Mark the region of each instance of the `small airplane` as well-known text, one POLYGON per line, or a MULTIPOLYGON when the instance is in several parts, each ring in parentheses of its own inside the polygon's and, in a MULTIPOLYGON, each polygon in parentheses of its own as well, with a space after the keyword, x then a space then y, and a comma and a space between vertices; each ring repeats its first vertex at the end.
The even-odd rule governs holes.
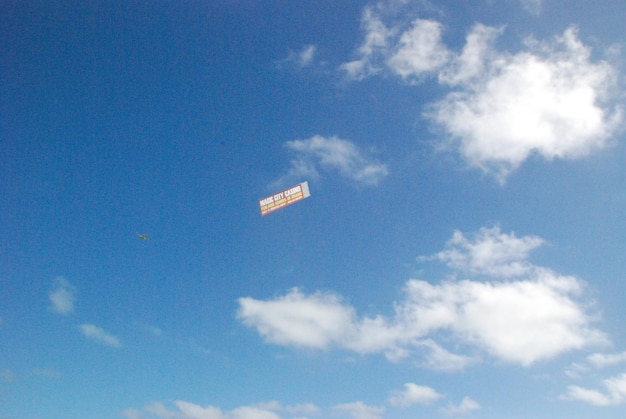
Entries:
POLYGON ((148 240, 148 235, 146 234, 142 234, 136 233, 136 234, 139 238, 144 240, 148 240))

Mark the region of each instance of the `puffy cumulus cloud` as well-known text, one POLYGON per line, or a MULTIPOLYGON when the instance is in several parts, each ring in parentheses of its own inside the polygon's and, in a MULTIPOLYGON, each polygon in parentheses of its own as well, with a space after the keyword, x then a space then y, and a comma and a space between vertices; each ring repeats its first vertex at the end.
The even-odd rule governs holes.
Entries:
POLYGON ((116 347, 121 347, 122 345, 119 339, 101 328, 92 324, 83 324, 79 326, 80 332, 87 338, 96 342, 107 346, 116 347))
POLYGON ((579 301, 585 284, 575 277, 561 275, 546 268, 533 266, 522 257, 532 248, 537 246, 540 239, 532 236, 519 238, 491 230, 477 234, 475 241, 458 249, 460 260, 472 261, 474 249, 487 248, 489 255, 480 260, 479 271, 492 273, 509 272, 501 267, 512 261, 523 265, 526 277, 504 280, 496 278, 490 281, 452 280, 434 284, 418 279, 408 280, 403 291, 403 298, 394 304, 394 315, 359 317, 354 308, 335 295, 319 293, 306 294, 296 288, 281 296, 266 300, 260 300, 249 297, 239 299, 238 317, 246 325, 253 328, 268 342, 279 345, 319 349, 337 347, 362 354, 381 353, 394 362, 423 350, 427 350, 424 365, 434 368, 452 370, 461 368, 472 362, 472 354, 453 354, 438 341, 442 336, 457 347, 478 349, 502 360, 527 366, 568 351, 606 342, 605 335, 592 327, 593 316, 586 312, 586 302, 579 301), (493 242, 490 246, 482 242, 493 242))
POLYGON ((72 285, 64 277, 57 277, 54 282, 54 287, 50 291, 48 295, 50 303, 50 310, 58 314, 64 315, 68 315, 74 312, 74 305, 76 298, 76 288, 72 285))
POLYGON ((407 283, 406 292, 407 299, 398 315, 404 325, 410 325, 414 332, 417 327, 421 333, 430 333, 441 330, 451 331, 459 340, 482 348, 492 355, 507 361, 529 365, 539 360, 548 358, 568 350, 581 348, 589 344, 603 342, 603 335, 589 327, 590 318, 571 296, 580 293, 581 282, 572 277, 565 277, 550 273, 543 273, 539 278, 507 282, 477 282, 468 280, 445 282, 439 285, 433 285, 425 281, 412 280, 407 283))
POLYGON ((446 64, 450 54, 441 39, 442 26, 438 21, 416 18, 408 26, 403 23, 388 24, 383 21, 388 19, 390 14, 383 4, 365 8, 361 21, 361 26, 365 35, 363 42, 356 52, 356 59, 342 64, 340 68, 350 80, 360 80, 375 75, 387 72, 397 75, 410 82, 417 80, 428 74, 434 74, 446 64))
POLYGON ((494 174, 501 181, 531 155, 536 154, 548 160, 556 158, 572 159, 586 156, 596 149, 603 148, 622 119, 620 109, 602 106, 615 79, 615 70, 606 62, 592 63, 589 50, 578 38, 576 29, 570 28, 550 44, 531 40, 527 42, 529 49, 513 55, 495 52, 490 45, 496 31, 479 25, 468 36, 468 47, 473 41, 472 52, 466 50, 461 56, 458 69, 447 73, 444 79, 457 89, 432 106, 429 116, 440 125, 458 142, 460 151, 469 164, 494 174), (475 70, 481 67, 485 68, 481 73, 475 70))
POLYGON ((333 407, 333 411, 347 414, 350 418, 357 419, 382 419, 383 415, 385 411, 385 408, 381 406, 373 406, 367 405, 361 401, 346 403, 337 405, 333 407))
POLYGON ((442 409, 442 412, 446 414, 446 415, 455 416, 466 414, 473 411, 481 409, 481 407, 479 403, 468 397, 465 397, 458 406, 452 404, 447 407, 442 409))
POLYGON ((432 388, 427 386, 423 386, 412 383, 405 383, 403 390, 396 390, 389 399, 389 403, 393 406, 406 407, 417 404, 429 404, 434 402, 443 396, 432 388))
POLYGON ((600 391, 577 386, 569 386, 566 394, 562 396, 563 399, 581 401, 598 406, 612 406, 624 404, 626 401, 626 373, 607 379, 603 381, 604 391, 600 391))
POLYGON ((339 341, 347 333, 351 333, 355 319, 354 310, 341 302, 336 295, 318 293, 311 295, 305 295, 295 287, 288 294, 266 302, 248 297, 239 299, 239 307, 238 316, 246 325, 256 327, 258 332, 269 342, 282 345, 291 345, 321 349, 325 349, 333 342, 339 341))
POLYGON ((178 400, 173 402, 174 407, 170 408, 159 402, 152 403, 140 410, 135 408, 130 408, 123 411, 122 414, 125 418, 130 419, 176 418, 177 419, 278 419, 287 418, 280 413, 283 412, 288 415, 317 415, 320 411, 315 405, 309 404, 290 406, 283 406, 277 402, 264 403, 252 406, 244 406, 236 408, 230 411, 223 411, 219 407, 209 406, 203 407, 199 405, 185 401, 178 400))
MULTIPOLYGON (((481 228, 472 241, 459 231, 455 231, 451 239, 447 242, 446 249, 431 257, 446 263, 455 269, 468 273, 479 274, 484 274, 496 277, 507 278, 527 274, 534 266, 527 261, 530 252, 543 244, 543 240, 536 236, 528 236, 521 238, 516 237, 515 233, 505 234, 501 232, 499 225, 491 228, 481 228)), ((430 258, 420 258, 425 261, 430 258)))
POLYGON ((285 177, 290 179, 305 176, 311 178, 319 178, 319 170, 330 171, 336 171, 342 176, 361 184, 370 185, 375 185, 388 174, 387 166, 373 160, 357 147, 353 142, 335 137, 325 137, 317 135, 305 140, 296 140, 286 142, 285 146, 297 155, 291 162, 291 167, 289 172, 285 177))
POLYGON ((387 64, 392 71, 405 79, 409 79, 438 71, 448 60, 449 53, 441 41, 441 35, 442 29, 440 23, 432 20, 415 19, 412 27, 401 35, 396 48, 392 55, 388 60, 387 64))
MULTIPOLYGON (((364 39, 356 54, 358 59, 343 64, 341 68, 350 79, 359 80, 376 75, 397 75, 410 84, 424 80, 426 75, 434 75, 442 86, 452 90, 444 98, 429 105, 424 115, 445 132, 449 139, 442 144, 457 149, 468 164, 495 176, 501 183, 530 156, 537 155, 547 160, 583 158, 596 150, 604 148, 622 122, 622 108, 610 104, 610 95, 618 79, 616 69, 607 62, 591 60, 591 49, 579 40, 577 29, 572 27, 551 41, 539 42, 531 37, 526 40, 522 51, 510 53, 497 50, 493 44, 504 29, 477 24, 467 33, 466 42, 460 53, 450 51, 442 41, 442 24, 437 21, 417 18, 410 23, 398 13, 389 13, 383 2, 365 9, 362 19, 364 39)), ((542 4, 540 0, 520 0, 527 9, 538 13, 542 4)))

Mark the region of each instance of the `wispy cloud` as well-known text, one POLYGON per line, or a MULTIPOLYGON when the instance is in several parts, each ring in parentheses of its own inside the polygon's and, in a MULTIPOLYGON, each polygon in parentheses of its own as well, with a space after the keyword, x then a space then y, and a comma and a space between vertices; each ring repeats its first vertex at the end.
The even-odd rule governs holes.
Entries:
POLYGON ((285 145, 287 149, 295 153, 295 157, 291 162, 290 170, 279 182, 283 182, 285 178, 291 180, 305 177, 314 179, 320 177, 320 171, 327 172, 336 172, 341 176, 363 185, 377 185, 388 173, 387 165, 377 162, 358 147, 353 142, 336 137, 325 137, 317 135, 305 140, 288 141, 285 145))
POLYGON ((445 414, 451 416, 457 416, 466 414, 472 411, 481 409, 481 405, 469 397, 465 397, 459 405, 451 404, 445 408, 440 410, 445 414))
POLYGON ((440 394, 431 387, 419 385, 412 383, 405 383, 403 390, 395 390, 389 400, 389 402, 392 406, 405 407, 411 406, 417 404, 430 404, 443 397, 444 396, 440 394))
POLYGON ((92 324, 83 324, 79 326, 79 329, 84 336, 89 339, 101 344, 113 347, 121 347, 122 345, 119 339, 101 328, 92 324))
POLYGON ((74 312, 74 305, 76 298, 76 288, 69 283, 64 277, 57 277, 54 282, 54 286, 48 295, 51 305, 50 310, 58 314, 64 315, 68 315, 74 312))
POLYGON ((290 50, 287 57, 279 61, 278 64, 281 67, 287 65, 291 67, 294 66, 301 69, 308 67, 314 64, 317 54, 317 46, 310 44, 304 46, 301 50, 297 51, 290 50))
POLYGON ((602 368, 615 365, 626 362, 626 352, 622 352, 620 353, 612 354, 596 353, 592 354, 587 357, 588 362, 592 365, 597 368, 602 368))
POLYGON ((548 359, 564 352, 606 342, 605 335, 592 327, 593 316, 586 312, 588 303, 577 301, 584 288, 584 283, 575 277, 561 275, 547 268, 535 266, 511 255, 524 255, 539 239, 532 236, 519 238, 494 231, 486 235, 479 234, 471 246, 458 249, 465 260, 472 260, 473 247, 493 249, 482 241, 498 242, 498 252, 488 256, 480 266, 481 272, 497 275, 502 272, 502 262, 512 260, 528 267, 525 277, 512 280, 505 275, 491 280, 472 281, 468 279, 459 281, 446 281, 436 284, 416 279, 407 280, 403 292, 403 299, 394 304, 394 316, 359 317, 355 309, 335 294, 316 292, 308 295, 296 288, 281 296, 267 300, 259 300, 249 297, 239 298, 238 317, 243 323, 255 329, 267 342, 287 346, 321 349, 337 347, 363 354, 382 353, 394 362, 427 348, 432 354, 426 356, 425 365, 446 369, 455 369, 448 365, 436 365, 436 359, 446 363, 452 360, 456 367, 463 367, 471 362, 471 351, 468 355, 451 353, 438 340, 439 332, 451 333, 458 346, 474 347, 502 360, 527 366, 539 360, 548 359), (498 255, 509 255, 503 259, 498 255))
POLYGON ((626 352, 619 353, 594 353, 587 356, 584 361, 574 362, 564 369, 564 374, 570 378, 575 379, 580 379, 592 372, 596 375, 598 370, 603 370, 618 366, 618 365, 626 363, 626 352))
POLYGON ((381 63, 377 62, 382 54, 383 58, 388 48, 389 41, 392 34, 390 30, 383 22, 376 11, 371 7, 365 7, 361 21, 361 27, 365 34, 364 40, 358 51, 356 59, 341 65, 341 69, 352 79, 360 80, 380 72, 381 70, 381 63))
POLYGON ((607 379, 603 381, 604 391, 595 390, 577 386, 569 386, 566 394, 561 397, 564 399, 581 401, 598 406, 612 406, 624 404, 626 401, 626 373, 607 379))
POLYGON ((334 406, 333 409, 337 412, 342 412, 348 414, 351 418, 356 419, 382 419, 386 409, 382 406, 371 406, 366 404, 361 401, 356 401, 358 402, 345 403, 334 406))
MULTIPOLYGON (((513 54, 497 50, 493 45, 504 29, 477 24, 468 33, 465 45, 460 53, 450 51, 442 41, 443 25, 435 20, 415 19, 408 25, 405 19, 389 18, 383 2, 365 8, 362 19, 364 39, 355 59, 340 66, 350 79, 359 80, 376 75, 396 75, 409 84, 424 81, 427 74, 451 91, 441 100, 428 104, 425 116, 444 131, 449 139, 441 142, 442 148, 449 147, 457 150, 468 164, 495 176, 501 183, 530 156, 537 155, 547 160, 581 158, 607 146, 623 119, 621 107, 610 105, 610 96, 618 78, 618 71, 606 61, 592 61, 590 49, 579 40, 577 28, 571 27, 551 41, 541 42, 531 37, 525 40, 524 50, 513 54)), ((521 0, 527 9, 538 13, 542 2, 538 0, 521 0)))
POLYGON ((142 409, 130 408, 123 411, 122 414, 126 419, 171 418, 184 419, 199 419, 203 418, 212 419, 279 419, 289 417, 304 417, 300 415, 317 415, 319 412, 319 407, 311 404, 306 404, 291 406, 283 406, 277 402, 262 403, 250 406, 241 406, 229 411, 224 411, 216 406, 202 406, 189 402, 181 400, 177 400, 173 402, 174 407, 168 407, 162 403, 156 402, 146 406, 142 409))

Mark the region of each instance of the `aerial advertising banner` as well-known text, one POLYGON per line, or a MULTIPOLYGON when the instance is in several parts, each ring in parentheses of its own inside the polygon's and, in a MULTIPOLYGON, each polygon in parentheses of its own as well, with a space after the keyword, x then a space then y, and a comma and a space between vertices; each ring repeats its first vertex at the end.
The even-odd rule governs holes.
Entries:
POLYGON ((260 211, 262 216, 304 199, 310 196, 308 183, 306 181, 288 188, 259 200, 260 211))

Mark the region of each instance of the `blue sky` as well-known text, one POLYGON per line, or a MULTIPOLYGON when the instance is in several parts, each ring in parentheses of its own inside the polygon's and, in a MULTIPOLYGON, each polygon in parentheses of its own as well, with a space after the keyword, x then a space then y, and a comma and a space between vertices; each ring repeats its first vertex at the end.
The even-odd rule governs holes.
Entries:
POLYGON ((4 1, 0 11, 0 418, 252 419, 379 418, 622 418, 626 412, 626 334, 624 330, 626 223, 626 147, 624 143, 624 4, 609 0, 573 4, 565 0, 439 1, 176 1, 90 2, 4 1), (310 184, 310 198, 262 217, 257 200, 304 180, 310 184))

